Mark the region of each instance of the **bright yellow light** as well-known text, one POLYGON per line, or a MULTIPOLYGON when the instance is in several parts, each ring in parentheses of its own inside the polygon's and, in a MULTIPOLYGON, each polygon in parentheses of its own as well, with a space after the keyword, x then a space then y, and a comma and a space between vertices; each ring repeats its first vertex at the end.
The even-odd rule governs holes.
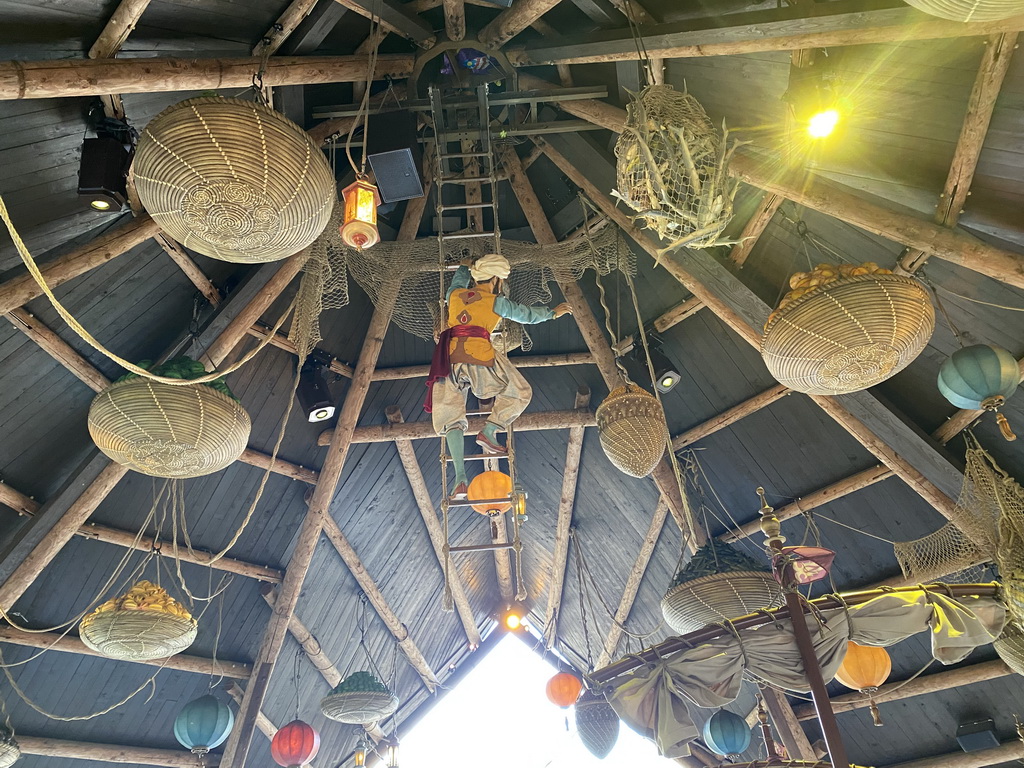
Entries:
POLYGON ((505 624, 508 629, 513 631, 519 628, 522 623, 521 618, 519 615, 509 612, 505 618, 505 624))
POLYGON ((111 207, 111 202, 101 199, 96 199, 91 201, 90 206, 96 210, 103 211, 108 211, 111 207))
POLYGON ((668 388, 672 386, 674 382, 674 378, 670 376, 667 376, 662 379, 661 383, 663 388, 668 388))
POLYGON ((831 134, 837 125, 840 119, 840 113, 834 109, 829 109, 815 114, 810 119, 808 125, 808 133, 813 138, 824 138, 831 134))
POLYGON ((358 179, 343 190, 344 208, 344 224, 339 228, 343 242, 351 247, 359 249, 372 247, 380 240, 377 224, 377 207, 380 203, 379 195, 376 187, 365 180, 358 179))

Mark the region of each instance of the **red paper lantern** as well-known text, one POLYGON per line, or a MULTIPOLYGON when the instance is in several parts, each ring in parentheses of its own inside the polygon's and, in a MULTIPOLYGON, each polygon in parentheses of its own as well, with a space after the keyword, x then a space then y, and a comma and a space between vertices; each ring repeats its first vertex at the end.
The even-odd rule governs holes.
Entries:
POLYGON ((311 761, 317 754, 320 744, 320 737, 317 731, 308 724, 300 720, 294 720, 277 731, 272 740, 271 751, 273 759, 283 768, 296 768, 311 761))
POLYGON ((548 681, 546 688, 546 693, 549 700, 558 706, 565 708, 575 703, 582 689, 582 681, 572 673, 566 672, 559 672, 548 681))

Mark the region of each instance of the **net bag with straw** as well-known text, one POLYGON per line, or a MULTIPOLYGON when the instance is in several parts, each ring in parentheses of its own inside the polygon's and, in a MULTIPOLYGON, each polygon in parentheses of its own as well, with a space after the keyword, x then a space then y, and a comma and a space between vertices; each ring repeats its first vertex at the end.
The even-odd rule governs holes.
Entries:
POLYGON ((197 97, 169 107, 152 120, 141 135, 132 167, 140 200, 151 216, 167 234, 187 247, 212 258, 239 263, 263 263, 287 258, 309 246, 323 231, 331 217, 336 195, 335 180, 323 152, 298 125, 264 105, 233 98, 197 97))
POLYGON ((627 108, 627 119, 615 147, 617 162, 617 189, 611 193, 637 212, 637 218, 670 244, 665 251, 680 247, 705 248, 717 245, 731 217, 737 182, 729 178, 727 164, 735 145, 729 148, 727 131, 717 132, 699 102, 687 92, 678 92, 670 85, 651 85, 634 96, 627 108))
POLYGON ((585 690, 575 704, 575 721, 580 739, 589 752, 599 759, 604 759, 615 746, 619 734, 620 722, 618 716, 603 696, 585 690))
POLYGON ((394 713, 397 709, 399 701, 389 688, 378 680, 371 672, 356 672, 343 680, 321 701, 321 710, 326 717, 339 722, 357 724, 376 722, 394 713))
POLYGON ((80 625, 80 638, 86 646, 108 658, 138 661, 161 659, 180 653, 191 645, 197 634, 197 623, 185 608, 158 586, 146 581, 140 581, 122 596, 108 601, 84 618, 80 625))

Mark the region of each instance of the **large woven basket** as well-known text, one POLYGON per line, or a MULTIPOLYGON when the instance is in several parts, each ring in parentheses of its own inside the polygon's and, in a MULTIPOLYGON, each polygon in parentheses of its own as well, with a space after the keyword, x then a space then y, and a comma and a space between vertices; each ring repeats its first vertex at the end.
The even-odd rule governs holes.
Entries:
POLYGON ((0 731, 0 768, 8 768, 16 762, 21 756, 21 751, 14 736, 6 731, 0 731))
POLYGON ((636 385, 628 384, 614 389, 596 409, 596 418, 601 445, 606 455, 613 465, 626 474, 635 477, 644 477, 651 473, 665 453, 668 434, 662 407, 653 395, 636 385))
POLYGON ((916 279, 894 275, 863 275, 840 279, 811 291, 776 313, 766 326, 761 345, 762 354, 769 371, 784 385, 800 393, 833 395, 862 390, 882 382, 909 365, 928 343, 935 326, 934 309, 925 288, 916 279))
POLYGON ((94 398, 89 412, 88 425, 91 436, 100 450, 116 462, 147 475, 172 478, 198 477, 223 469, 238 459, 246 447, 251 427, 250 418, 240 403, 206 385, 175 386, 138 378, 112 384, 94 398))
POLYGON ((1008 621, 1001 635, 993 642, 993 646, 998 656, 1017 674, 1024 675, 1024 634, 1013 623, 1008 621))
POLYGON ((1024 2, 1020 0, 905 0, 909 5, 931 15, 951 20, 963 22, 978 22, 1002 20, 1024 13, 1024 2))
POLYGON ((277 112, 259 104, 233 98, 201 97, 186 100, 163 111, 149 123, 139 139, 133 166, 134 179, 142 204, 165 232, 184 245, 207 256, 231 262, 255 263, 279 260, 299 252, 314 241, 326 228, 337 196, 335 180, 324 155, 301 128, 277 112))
POLYGON ((575 705, 575 721, 580 739, 589 752, 599 759, 604 759, 615 746, 619 732, 619 717, 603 697, 585 690, 575 705))
POLYGON ((669 588, 661 603, 662 612, 666 622, 676 633, 683 634, 698 630, 709 624, 737 618, 762 609, 780 607, 785 599, 779 584, 769 572, 738 571, 705 576, 669 588))
POLYGON ((188 649, 197 636, 197 623, 193 618, 185 619, 161 611, 129 609, 108 611, 92 615, 80 625, 80 637, 85 645, 104 656, 115 659, 141 661, 167 658, 188 649))
POLYGON ((395 713, 399 704, 398 698, 389 692, 373 691, 350 691, 329 694, 321 700, 321 710, 326 717, 342 723, 361 724, 376 722, 395 713))

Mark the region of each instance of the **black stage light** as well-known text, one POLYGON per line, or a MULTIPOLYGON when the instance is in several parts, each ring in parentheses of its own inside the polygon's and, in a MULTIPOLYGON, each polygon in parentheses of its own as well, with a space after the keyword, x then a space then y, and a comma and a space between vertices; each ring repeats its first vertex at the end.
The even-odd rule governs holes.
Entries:
POLYGON ((655 375, 654 384, 657 390, 662 393, 666 393, 670 391, 679 383, 681 376, 667 356, 657 349, 651 349, 650 353, 655 375))
POLYGON ((297 394, 298 399, 308 421, 312 423, 325 421, 333 417, 336 409, 324 376, 324 371, 329 362, 325 357, 313 355, 309 357, 302 367, 297 394))
POLYGON ((121 212, 127 204, 126 180, 132 154, 119 139, 112 136, 101 136, 96 138, 86 138, 83 143, 79 173, 78 194, 89 201, 90 206, 97 211, 110 212, 121 212))

